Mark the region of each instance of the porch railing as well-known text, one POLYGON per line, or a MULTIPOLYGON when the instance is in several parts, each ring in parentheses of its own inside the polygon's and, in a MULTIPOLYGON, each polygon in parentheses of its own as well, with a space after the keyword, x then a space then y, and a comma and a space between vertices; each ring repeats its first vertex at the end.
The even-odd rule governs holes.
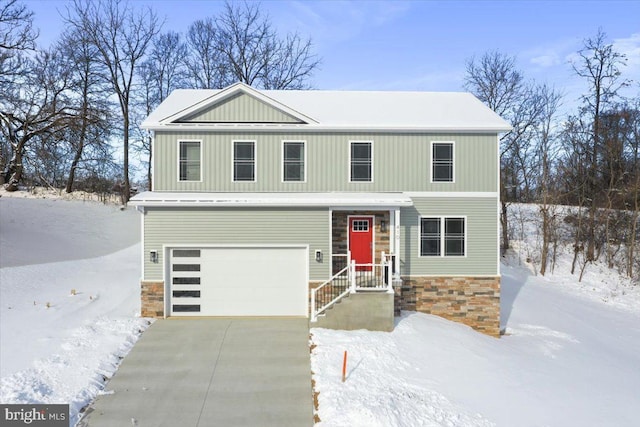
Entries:
MULTIPOLYGON (((348 264, 319 286, 311 291, 311 321, 315 322, 318 316, 350 293, 373 291, 382 292, 393 292, 393 280, 394 268, 396 264, 396 255, 381 253, 381 264, 357 264, 354 260, 350 260, 350 254, 346 255, 348 264)), ((336 259, 332 258, 332 265, 336 259)))

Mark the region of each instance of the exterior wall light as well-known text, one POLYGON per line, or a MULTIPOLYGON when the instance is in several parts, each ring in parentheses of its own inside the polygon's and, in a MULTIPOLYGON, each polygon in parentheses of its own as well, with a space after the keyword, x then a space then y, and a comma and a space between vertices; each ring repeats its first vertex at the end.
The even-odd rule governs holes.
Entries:
POLYGON ((382 233, 386 233, 387 231, 387 221, 383 220, 381 220, 380 223, 380 230, 382 233))
POLYGON ((323 255, 321 250, 316 250, 315 253, 315 258, 316 262, 317 262, 321 263, 323 259, 323 255))
POLYGON ((150 250, 150 262, 153 263, 157 263, 158 261, 158 253, 156 250, 152 250, 151 252, 150 250))

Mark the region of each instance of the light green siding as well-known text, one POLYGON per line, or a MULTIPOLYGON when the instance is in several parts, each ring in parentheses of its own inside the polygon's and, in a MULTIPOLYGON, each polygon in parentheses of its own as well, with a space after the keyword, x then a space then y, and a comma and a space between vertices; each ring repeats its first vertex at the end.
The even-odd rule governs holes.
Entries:
POLYGON ((144 280, 161 280, 163 276, 162 268, 164 262, 163 245, 209 245, 232 244, 238 245, 265 244, 309 244, 309 272, 310 280, 325 280, 329 278, 330 266, 330 223, 328 209, 270 209, 248 208, 239 209, 183 208, 146 208, 144 220, 144 280), (148 254, 153 250, 157 250, 160 258, 158 263, 150 263, 148 254), (322 263, 315 261, 315 250, 322 250, 324 258, 322 263))
POLYGON ((182 120, 184 122, 232 123, 300 123, 299 120, 251 96, 245 94, 241 94, 232 97, 203 111, 194 114, 182 120))
POLYGON ((498 259, 497 198, 413 198, 414 206, 401 209, 401 261, 402 275, 412 276, 429 275, 469 275, 473 276, 486 275, 498 275, 498 259), (419 257, 420 230, 419 225, 421 216, 466 216, 466 238, 467 252, 465 257, 419 257))
POLYGON ((157 131, 154 142, 154 191, 220 192, 284 192, 369 191, 442 191, 497 192, 498 156, 498 144, 496 134, 401 134, 383 133, 365 134, 343 133, 297 133, 167 132, 157 131), (307 140, 307 183, 283 183, 281 179, 282 140, 307 140), (203 141, 203 171, 202 182, 178 182, 177 163, 177 143, 178 139, 194 139, 203 141), (232 140, 256 140, 257 182, 232 183, 232 140), (431 141, 455 141, 455 183, 430 183, 431 141), (373 141, 373 183, 349 183, 349 144, 350 140, 373 141))

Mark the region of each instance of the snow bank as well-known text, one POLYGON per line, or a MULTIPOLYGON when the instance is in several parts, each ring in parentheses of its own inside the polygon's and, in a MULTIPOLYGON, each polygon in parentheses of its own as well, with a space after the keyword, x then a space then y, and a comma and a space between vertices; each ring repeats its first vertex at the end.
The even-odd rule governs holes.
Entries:
POLYGON ((122 209, 113 205, 105 205, 94 202, 71 201, 52 199, 29 199, 13 197, 0 197, 0 267, 9 267, 96 257, 109 254, 140 242, 140 223, 139 214, 132 208, 122 209))
POLYGON ((149 324, 149 319, 139 318, 139 286, 140 268, 139 219, 135 211, 121 211, 112 206, 60 200, 33 200, 11 199, 3 197, 0 201, 0 265, 34 264, 0 268, 0 403, 70 403, 70 426, 77 421, 80 410, 102 392, 105 383, 115 372, 120 362, 149 324), (40 263, 46 260, 55 261, 61 259, 68 261, 40 263), (109 254, 92 258, 97 253, 109 254))

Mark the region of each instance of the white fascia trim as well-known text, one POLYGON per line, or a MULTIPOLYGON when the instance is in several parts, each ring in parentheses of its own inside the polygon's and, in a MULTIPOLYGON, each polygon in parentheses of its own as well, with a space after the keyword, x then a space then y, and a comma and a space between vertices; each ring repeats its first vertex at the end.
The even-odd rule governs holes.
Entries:
POLYGON ((145 261, 146 257, 145 238, 145 211, 144 207, 135 207, 140 213, 141 220, 140 224, 141 236, 141 278, 140 282, 145 280, 145 261))
POLYGON ((337 203, 334 201, 320 202, 322 201, 290 201, 266 201, 262 202, 256 201, 205 201, 189 200, 183 201, 171 200, 156 200, 152 201, 140 201, 132 203, 131 205, 149 207, 318 207, 327 208, 335 210, 386 210, 391 207, 408 207, 413 205, 413 203, 404 201, 384 202, 373 205, 369 202, 366 204, 358 205, 353 202, 337 203))
POLYGON ((414 198, 499 198, 499 192, 457 192, 453 191, 449 192, 435 191, 426 191, 424 192, 403 192, 403 194, 409 197, 414 198))
POLYGON ((384 133, 390 132, 407 133, 448 133, 465 134, 469 133, 494 134, 505 132, 505 128, 457 127, 426 127, 404 126, 354 126, 352 125, 338 126, 307 124, 255 123, 257 124, 237 123, 164 123, 164 121, 153 123, 143 123, 142 128, 157 131, 215 131, 280 132, 284 131, 303 132, 325 132, 384 133))
MULTIPOLYGON (((183 126, 172 123, 173 122, 207 108, 225 100, 239 93, 243 93, 253 97, 305 123, 318 123, 316 120, 297 111, 265 95, 246 84, 239 82, 226 87, 215 94, 185 109, 167 117, 161 120, 157 125, 162 125, 183 126)), ((190 126, 194 126, 194 124, 187 124, 190 126)))
POLYGON ((488 277, 497 278, 501 278, 501 274, 469 274, 465 273, 463 274, 421 274, 411 275, 401 274, 401 277, 406 277, 410 278, 417 277, 415 278, 421 277, 438 278, 442 277, 451 278, 465 278, 469 277, 480 278, 488 277))

